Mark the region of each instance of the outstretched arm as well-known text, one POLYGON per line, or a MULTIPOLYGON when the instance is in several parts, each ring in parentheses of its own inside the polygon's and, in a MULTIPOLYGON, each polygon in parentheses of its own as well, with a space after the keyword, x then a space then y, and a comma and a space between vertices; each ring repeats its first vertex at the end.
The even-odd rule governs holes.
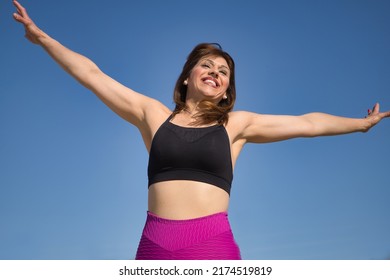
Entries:
POLYGON ((382 119, 390 117, 390 111, 386 112, 381 112, 378 102, 370 112, 367 117, 360 119, 342 117, 321 113, 311 113, 299 116, 285 116, 263 115, 246 112, 237 112, 237 119, 242 124, 239 138, 243 139, 247 142, 260 143, 280 141, 300 137, 310 137, 323 136, 338 135, 356 132, 366 132, 382 120, 382 119))
POLYGON ((15 0, 13 2, 17 10, 13 15, 15 20, 24 25, 26 38, 33 43, 41 46, 62 68, 76 79, 83 85, 93 91, 106 105, 123 118, 138 127, 142 126, 145 119, 145 110, 153 104, 157 104, 157 102, 152 102, 153 100, 126 87, 109 77, 98 68, 96 64, 86 57, 70 50, 44 32, 32 21, 24 7, 15 0))

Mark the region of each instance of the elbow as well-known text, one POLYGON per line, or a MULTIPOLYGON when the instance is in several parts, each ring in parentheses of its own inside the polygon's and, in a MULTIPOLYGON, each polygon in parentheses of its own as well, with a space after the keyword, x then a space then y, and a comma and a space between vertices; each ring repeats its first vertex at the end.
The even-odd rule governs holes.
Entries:
POLYGON ((316 122, 309 120, 311 119, 305 118, 304 117, 305 121, 301 124, 301 136, 307 138, 312 138, 323 135, 323 131, 322 131, 320 126, 316 124, 316 122))
POLYGON ((80 71, 76 76, 75 74, 76 79, 84 86, 90 89, 92 89, 97 80, 101 79, 101 75, 104 73, 97 67, 93 67, 85 69, 84 69, 80 71))

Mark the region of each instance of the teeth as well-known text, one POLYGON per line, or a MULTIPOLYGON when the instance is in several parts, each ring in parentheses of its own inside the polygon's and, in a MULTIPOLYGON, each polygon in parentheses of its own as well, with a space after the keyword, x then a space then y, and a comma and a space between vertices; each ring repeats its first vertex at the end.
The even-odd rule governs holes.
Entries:
POLYGON ((216 87, 216 83, 212 80, 208 80, 210 79, 204 81, 204 82, 209 85, 213 87, 216 87))

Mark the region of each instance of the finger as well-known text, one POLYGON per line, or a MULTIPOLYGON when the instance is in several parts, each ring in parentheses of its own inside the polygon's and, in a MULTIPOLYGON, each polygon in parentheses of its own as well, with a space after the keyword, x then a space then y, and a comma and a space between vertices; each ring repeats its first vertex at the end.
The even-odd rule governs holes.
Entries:
POLYGON ((373 108, 372 113, 377 114, 375 113, 379 113, 380 106, 379 103, 376 103, 373 108))
POLYGON ((26 25, 30 22, 29 19, 26 19, 19 15, 20 14, 14 13, 13 16, 15 20, 25 25, 26 25))
POLYGON ((25 18, 29 19, 29 17, 26 10, 18 1, 14 0, 14 4, 17 9, 18 12, 20 16, 23 16, 21 17, 25 18))
POLYGON ((381 113, 382 117, 382 118, 386 118, 390 117, 390 111, 385 112, 381 113))
POLYGON ((13 15, 14 19, 20 22, 22 22, 23 18, 18 14, 17 13, 13 13, 13 15))
POLYGON ((22 7, 20 3, 14 0, 13 3, 16 8, 18 13, 21 14, 22 13, 21 8, 22 10, 22 7))
POLYGON ((28 15, 25 8, 21 5, 18 1, 14 0, 13 3, 15 6, 18 12, 13 14, 14 19, 23 24, 26 25, 32 22, 28 15))

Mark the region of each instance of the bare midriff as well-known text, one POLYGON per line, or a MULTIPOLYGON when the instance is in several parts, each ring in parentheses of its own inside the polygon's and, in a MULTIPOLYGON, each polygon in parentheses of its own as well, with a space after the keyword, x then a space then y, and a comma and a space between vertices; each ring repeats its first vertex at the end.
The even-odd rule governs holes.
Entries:
POLYGON ((221 188, 205 183, 193 181, 175 180, 155 183, 149 187, 148 198, 148 210, 153 213, 163 218, 179 220, 196 218, 227 211, 229 203, 229 194, 221 188))

